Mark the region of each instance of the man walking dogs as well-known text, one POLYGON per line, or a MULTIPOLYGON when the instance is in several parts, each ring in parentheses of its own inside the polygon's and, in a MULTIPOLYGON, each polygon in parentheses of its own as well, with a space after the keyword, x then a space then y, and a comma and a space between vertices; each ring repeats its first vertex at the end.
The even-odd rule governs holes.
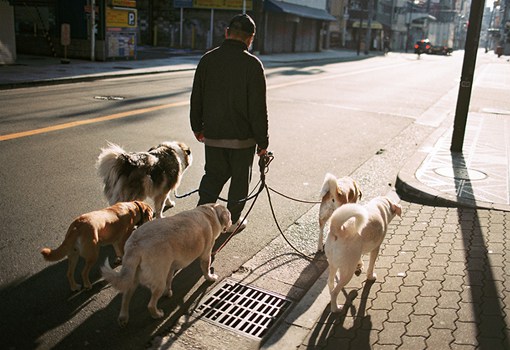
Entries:
POLYGON ((253 41, 256 27, 250 15, 242 14, 233 17, 226 31, 226 38, 220 46, 206 53, 201 59, 197 67, 194 78, 190 106, 190 115, 191 127, 198 141, 205 143, 205 173, 198 188, 200 197, 198 205, 216 202, 225 183, 230 179, 227 206, 231 213, 233 224, 229 230, 231 232, 240 224, 239 230, 245 227, 246 221, 240 217, 245 204, 243 200, 248 194, 253 162, 255 152, 260 156, 265 156, 269 141, 266 96, 266 85, 264 68, 260 60, 248 51, 253 41))

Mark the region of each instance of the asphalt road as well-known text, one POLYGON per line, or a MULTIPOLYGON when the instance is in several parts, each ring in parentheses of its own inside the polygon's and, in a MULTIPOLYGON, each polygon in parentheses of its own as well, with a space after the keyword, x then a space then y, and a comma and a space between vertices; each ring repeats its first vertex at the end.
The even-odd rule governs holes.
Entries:
MULTIPOLYGON (((110 141, 121 145, 132 152, 146 150, 164 140, 177 140, 187 143, 192 149, 194 161, 182 182, 179 193, 185 193, 197 187, 203 172, 203 150, 190 131, 188 117, 192 72, 181 72, 53 86, 0 91, 0 135, 10 135, 8 140, 0 141, 0 267, 0 330, 5 348, 23 349, 32 348, 143 348, 156 333, 169 329, 178 317, 210 288, 195 265, 180 272, 174 281, 174 298, 159 301, 166 314, 164 320, 152 321, 146 309, 150 293, 139 287, 131 305, 131 319, 127 328, 121 330, 116 323, 121 297, 101 279, 96 265, 90 278, 95 282, 92 290, 71 294, 65 276, 67 261, 48 265, 38 253, 43 246, 55 247, 60 243, 70 223, 78 215, 107 206, 94 165, 101 149, 110 141)), ((391 54, 354 62, 293 66, 267 69, 270 128, 270 148, 276 155, 267 175, 268 184, 279 191, 301 199, 316 200, 326 171, 341 176, 352 174, 413 125, 419 125, 418 133, 428 133, 449 115, 431 112, 439 104, 447 104, 446 110, 453 110, 462 62, 462 56, 424 56, 418 61, 415 55, 391 54)), ((249 218, 249 227, 226 246, 214 261, 215 272, 224 279, 278 235, 265 197, 261 196, 249 218)), ((385 191, 397 175, 395 170, 403 159, 395 159, 393 164, 382 165, 362 179, 372 193, 385 191)), ((272 199, 282 228, 286 228, 311 208, 313 204, 301 204, 278 197, 272 199)), ((178 201, 167 215, 196 206, 197 197, 191 196, 178 201)), ((419 146, 405 137, 397 145, 406 149, 419 146)), ((100 261, 113 256, 113 248, 104 247, 100 261)), ((259 178, 256 170, 253 185, 259 178)))

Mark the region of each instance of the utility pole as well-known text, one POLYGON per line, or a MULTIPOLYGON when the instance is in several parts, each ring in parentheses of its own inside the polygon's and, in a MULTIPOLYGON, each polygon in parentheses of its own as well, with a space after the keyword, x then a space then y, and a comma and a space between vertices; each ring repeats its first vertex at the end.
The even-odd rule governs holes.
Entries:
POLYGON ((476 61, 476 56, 478 48, 485 0, 472 0, 471 4, 469 20, 465 45, 465 49, 462 72, 457 102, 451 146, 450 150, 453 152, 462 152, 463 143, 465 134, 465 130, 469 108, 473 80, 476 61))
POLYGON ((367 11, 367 17, 368 15, 367 22, 367 30, 365 40, 365 50, 364 52, 366 56, 367 54, 368 56, 371 45, 371 29, 372 25, 373 9, 373 0, 368 0, 367 11))
POLYGON ((91 61, 95 61, 95 0, 91 0, 91 30, 90 28, 91 32, 91 61))

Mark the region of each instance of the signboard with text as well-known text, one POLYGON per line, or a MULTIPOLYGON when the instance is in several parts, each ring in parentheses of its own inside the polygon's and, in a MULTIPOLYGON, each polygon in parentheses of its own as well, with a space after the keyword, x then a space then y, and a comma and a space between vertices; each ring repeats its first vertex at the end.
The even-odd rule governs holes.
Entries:
MULTIPOLYGON (((243 0, 174 0, 173 4, 175 8, 190 8, 213 9, 237 10, 241 10, 243 7, 243 0)), ((246 6, 246 10, 252 10, 252 0, 244 0, 244 5, 246 6)))
POLYGON ((118 9, 106 8, 106 26, 109 27, 135 28, 137 25, 137 9, 118 9))

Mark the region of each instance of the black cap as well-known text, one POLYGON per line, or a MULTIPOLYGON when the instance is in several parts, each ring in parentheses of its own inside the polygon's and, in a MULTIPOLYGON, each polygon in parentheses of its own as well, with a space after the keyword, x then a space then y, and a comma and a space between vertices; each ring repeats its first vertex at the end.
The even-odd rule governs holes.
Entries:
POLYGON ((255 23, 251 17, 246 14, 240 14, 233 17, 230 22, 228 29, 233 30, 237 30, 242 31, 250 35, 255 33, 256 26, 255 23))

